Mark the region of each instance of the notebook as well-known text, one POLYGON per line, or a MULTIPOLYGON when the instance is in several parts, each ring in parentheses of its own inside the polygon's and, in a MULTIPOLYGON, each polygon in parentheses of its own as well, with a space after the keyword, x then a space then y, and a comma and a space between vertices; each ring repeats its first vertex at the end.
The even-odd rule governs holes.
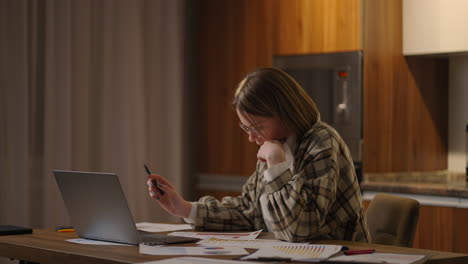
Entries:
POLYGON ((178 236, 172 236, 164 234, 154 234, 137 230, 136 226, 129 208, 119 180, 117 174, 109 173, 66 171, 54 170, 53 172, 72 223, 78 236, 83 238, 129 244, 135 244, 143 243, 153 245, 192 242, 198 240, 194 238, 178 236))
POLYGON ((9 235, 26 234, 30 234, 32 233, 32 229, 30 228, 12 225, 0 225, 0 235, 9 235))

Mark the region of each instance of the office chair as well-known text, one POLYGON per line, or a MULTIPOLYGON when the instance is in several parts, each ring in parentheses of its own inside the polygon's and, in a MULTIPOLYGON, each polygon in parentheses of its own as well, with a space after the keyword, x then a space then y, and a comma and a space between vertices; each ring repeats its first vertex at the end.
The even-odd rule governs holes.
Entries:
POLYGON ((412 247, 413 242, 419 215, 419 202, 413 199, 387 194, 381 193, 376 195, 370 203, 366 213, 369 230, 371 237, 372 243, 408 247, 412 247))

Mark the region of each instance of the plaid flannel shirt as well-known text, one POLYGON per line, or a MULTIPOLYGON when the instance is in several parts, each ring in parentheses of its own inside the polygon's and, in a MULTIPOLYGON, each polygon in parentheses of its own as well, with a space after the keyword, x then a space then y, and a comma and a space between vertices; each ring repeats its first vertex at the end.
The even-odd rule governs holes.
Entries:
POLYGON ((194 224, 196 228, 208 230, 255 230, 262 229, 267 230, 259 199, 262 194, 266 191, 271 220, 267 219, 276 238, 284 240, 297 242, 315 239, 328 239, 370 242, 370 236, 367 228, 360 190, 351 156, 347 147, 343 140, 335 130, 325 123, 318 121, 300 140, 294 154, 294 172, 289 169, 270 182, 266 182, 262 173, 268 168, 264 162, 257 162, 256 170, 247 181, 243 187, 241 196, 235 197, 225 197, 220 201, 211 196, 201 197, 198 202, 197 213, 194 224))

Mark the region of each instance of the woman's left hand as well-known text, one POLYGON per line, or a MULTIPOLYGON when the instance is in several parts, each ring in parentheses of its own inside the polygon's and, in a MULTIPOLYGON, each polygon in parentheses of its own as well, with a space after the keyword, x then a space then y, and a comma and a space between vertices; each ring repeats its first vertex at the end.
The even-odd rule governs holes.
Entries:
POLYGON ((261 145, 259 150, 257 154, 257 158, 267 163, 268 168, 269 168, 279 163, 286 161, 286 154, 282 143, 278 141, 266 141, 261 145))

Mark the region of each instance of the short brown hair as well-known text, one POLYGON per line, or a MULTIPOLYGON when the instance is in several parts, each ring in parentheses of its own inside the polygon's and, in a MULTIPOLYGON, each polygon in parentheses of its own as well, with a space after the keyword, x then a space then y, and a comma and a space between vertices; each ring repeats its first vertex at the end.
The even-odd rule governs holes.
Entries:
POLYGON ((277 117, 291 129, 300 137, 312 127, 316 123, 320 120, 320 115, 315 103, 299 84, 289 75, 281 70, 273 68, 260 68, 248 74, 239 84, 234 95, 233 105, 239 110, 253 115, 267 117, 277 117))

